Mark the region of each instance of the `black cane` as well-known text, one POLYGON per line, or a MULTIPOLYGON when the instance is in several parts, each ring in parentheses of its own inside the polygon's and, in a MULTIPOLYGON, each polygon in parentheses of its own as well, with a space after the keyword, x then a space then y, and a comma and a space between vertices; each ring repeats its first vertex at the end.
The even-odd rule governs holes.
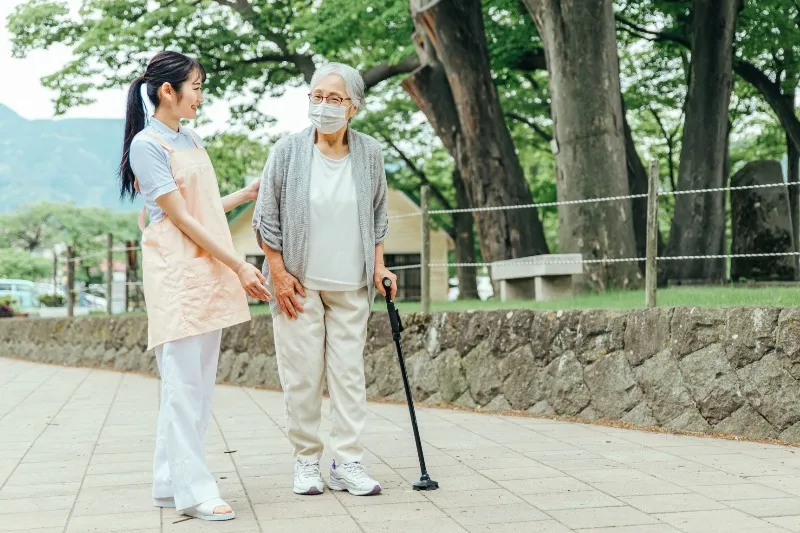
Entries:
POLYGON ((420 481, 413 484, 414 490, 435 490, 439 488, 438 482, 431 480, 426 468, 411 391, 409 383, 401 345, 401 333, 403 329, 399 313, 394 304, 391 298, 391 293, 392 281, 388 278, 384 278, 382 283, 386 293, 385 298, 387 305, 392 331, 402 375, 415 440, 421 471, 421 476, 420 481))

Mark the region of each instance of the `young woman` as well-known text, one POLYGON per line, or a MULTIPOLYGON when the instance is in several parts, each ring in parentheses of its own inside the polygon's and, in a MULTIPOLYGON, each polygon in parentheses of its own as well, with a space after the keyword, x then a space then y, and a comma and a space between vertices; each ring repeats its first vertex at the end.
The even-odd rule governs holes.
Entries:
POLYGON ((145 229, 142 216, 143 281, 148 317, 148 350, 154 348, 161 377, 161 398, 154 462, 153 498, 155 506, 175 508, 190 516, 206 520, 230 520, 236 515, 220 497, 218 486, 206 463, 203 443, 211 412, 211 399, 216 377, 222 329, 251 319, 245 294, 267 302, 271 298, 259 269, 236 257, 224 212, 257 197, 258 183, 221 199, 212 163, 195 133, 179 124, 182 119, 194 119, 203 100, 201 88, 207 74, 196 60, 175 52, 161 52, 152 59, 143 75, 132 82, 128 97, 122 160, 120 166, 121 194, 132 199, 140 192, 151 222, 145 229), (154 109, 152 116, 146 103, 154 109))

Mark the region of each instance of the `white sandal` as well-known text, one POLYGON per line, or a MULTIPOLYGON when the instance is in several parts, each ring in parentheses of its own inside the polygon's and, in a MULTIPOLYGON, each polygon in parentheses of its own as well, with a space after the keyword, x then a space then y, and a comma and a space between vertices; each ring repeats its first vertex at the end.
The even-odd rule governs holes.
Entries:
POLYGON ((199 519, 209 521, 221 521, 230 520, 235 518, 235 514, 232 510, 228 513, 215 513, 214 511, 221 506, 230 507, 225 501, 220 498, 213 498, 193 507, 187 509, 183 511, 183 514, 189 516, 199 519))
POLYGON ((153 501, 155 507, 166 508, 176 508, 175 502, 173 497, 169 497, 167 498, 154 498, 153 501))

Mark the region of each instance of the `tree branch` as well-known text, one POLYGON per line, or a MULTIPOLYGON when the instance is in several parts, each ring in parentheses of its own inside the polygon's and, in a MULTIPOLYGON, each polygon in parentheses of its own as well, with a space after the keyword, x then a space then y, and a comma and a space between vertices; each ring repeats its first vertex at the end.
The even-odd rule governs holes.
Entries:
POLYGON ((367 91, 379 83, 396 75, 401 74, 409 73, 419 68, 420 62, 417 54, 412 54, 396 64, 380 63, 361 73, 365 83, 365 87, 367 91))
POLYGON ((633 22, 619 14, 616 14, 614 19, 623 25, 625 30, 647 40, 662 42, 672 42, 686 47, 691 49, 691 41, 687 38, 681 35, 664 32, 656 30, 650 30, 633 22), (645 37, 647 34, 654 38, 645 37))
POLYGON ((551 133, 526 117, 512 112, 510 112, 505 114, 509 118, 517 121, 521 123, 526 125, 532 129, 541 137, 548 143, 552 141, 553 138, 551 133))
POLYGON ((452 207, 448 200, 444 196, 438 187, 431 183, 426 174, 390 139, 386 137, 384 137, 387 143, 400 157, 409 168, 418 178, 422 184, 430 186, 433 193, 444 209, 452 209, 452 207))

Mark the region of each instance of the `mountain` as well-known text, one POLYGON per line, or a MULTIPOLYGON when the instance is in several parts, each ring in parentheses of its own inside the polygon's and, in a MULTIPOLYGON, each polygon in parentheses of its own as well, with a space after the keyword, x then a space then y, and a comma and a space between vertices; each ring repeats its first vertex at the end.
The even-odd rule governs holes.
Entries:
POLYGON ((121 155, 123 121, 118 119, 84 119, 28 120, 21 117, 0 103, 0 213, 12 211, 25 204, 43 201, 62 202, 73 202, 77 205, 98 206, 129 210, 134 208, 131 204, 120 202, 116 173, 121 155))

